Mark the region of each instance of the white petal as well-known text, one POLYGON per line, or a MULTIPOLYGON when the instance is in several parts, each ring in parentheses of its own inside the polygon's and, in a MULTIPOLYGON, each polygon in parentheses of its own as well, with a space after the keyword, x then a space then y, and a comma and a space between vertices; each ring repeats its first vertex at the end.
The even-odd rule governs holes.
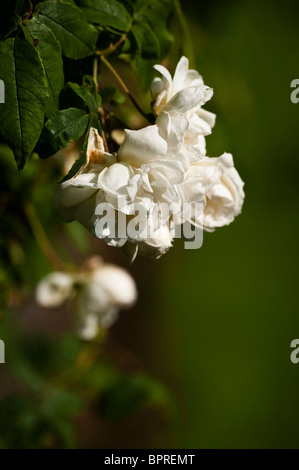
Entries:
POLYGON ((166 82, 168 85, 169 87, 172 83, 172 78, 170 73, 164 66, 157 64, 158 65, 154 65, 154 68, 165 78, 166 82))
POLYGON ((130 180, 134 175, 133 171, 129 164, 125 163, 116 163, 105 169, 99 175, 98 183, 102 190, 109 194, 115 195, 126 194, 126 189, 128 184, 130 180))
POLYGON ((77 333, 80 338, 84 340, 91 340, 95 338, 96 337, 99 330, 99 320, 97 315, 93 313, 90 313, 86 314, 81 318, 77 321, 77 333))
POLYGON ((118 155, 119 161, 123 162, 127 162, 138 167, 150 161, 161 157, 161 155, 165 155, 167 151, 167 142, 161 136, 157 125, 151 125, 137 131, 132 131, 126 130, 125 139, 119 150, 118 155))
POLYGON ((231 154, 225 154, 221 157, 219 157, 220 164, 222 165, 223 173, 219 182, 213 186, 207 194, 207 203, 204 212, 204 228, 207 230, 211 230, 228 224, 232 222, 236 216, 240 214, 244 200, 244 193, 243 188, 244 184, 235 168, 233 166, 233 160, 231 154))
POLYGON ((73 278, 69 274, 62 272, 52 272, 43 278, 38 284, 36 290, 36 299, 39 304, 46 308, 56 307, 61 305, 71 296, 73 288, 73 278))
POLYGON ((97 283, 106 293, 109 298, 111 303, 120 306, 128 306, 132 305, 135 301, 137 297, 137 291, 135 283, 133 279, 130 274, 123 269, 112 265, 104 265, 103 267, 96 271, 93 276, 93 282, 97 283))
POLYGON ((173 235, 169 229, 168 225, 163 225, 157 230, 153 233, 151 238, 139 244, 138 248, 141 255, 158 259, 164 254, 172 247, 173 235))
POLYGON ((159 94, 163 91, 164 83, 162 79, 156 77, 153 81, 150 88, 153 100, 154 99, 156 99, 159 94))
POLYGON ((182 56, 177 65, 176 68, 173 79, 173 87, 176 91, 177 90, 181 89, 184 85, 185 78, 188 71, 189 65, 189 60, 184 56, 182 56))
POLYGON ((168 112, 174 111, 178 112, 183 113, 195 107, 201 103, 203 104, 204 93, 201 87, 189 87, 183 89, 174 95, 172 99, 168 103, 163 106, 163 111, 170 111, 168 112))
POLYGON ((183 141, 184 135, 188 127, 188 120, 183 115, 176 113, 161 112, 157 118, 156 123, 159 128, 160 133, 167 142, 169 147, 173 147, 177 145, 183 141))
POLYGON ((149 177, 152 184, 160 179, 162 175, 168 183, 173 184, 178 184, 182 182, 185 174, 184 168, 181 162, 176 160, 157 160, 150 163, 150 168, 149 177))

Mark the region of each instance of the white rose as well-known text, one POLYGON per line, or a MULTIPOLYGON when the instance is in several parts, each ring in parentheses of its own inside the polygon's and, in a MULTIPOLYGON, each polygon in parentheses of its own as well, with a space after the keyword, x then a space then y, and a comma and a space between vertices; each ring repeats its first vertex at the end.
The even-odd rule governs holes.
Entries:
POLYGON ((235 217, 241 213, 245 195, 243 189, 244 183, 241 179, 237 171, 233 165, 233 160, 231 154, 226 154, 227 158, 225 164, 223 167, 223 173, 218 183, 214 185, 206 195, 207 202, 204 212, 204 229, 208 231, 212 231, 217 227, 221 227, 229 224, 233 221, 235 217))
POLYGON ((165 111, 171 112, 172 111, 183 113, 199 105, 202 105, 211 98, 213 92, 209 87, 205 86, 201 76, 194 70, 189 70, 189 62, 186 57, 182 57, 177 65, 173 79, 167 69, 160 65, 155 65, 154 68, 161 73, 162 78, 156 78, 151 85, 151 90, 153 98, 155 102, 153 106, 154 113, 158 115, 160 112, 165 111))
POLYGON ((87 283, 86 281, 79 291, 74 302, 74 307, 76 311, 78 320, 78 326, 77 328, 79 336, 84 339, 93 339, 97 334, 101 327, 109 328, 116 320, 118 315, 119 308, 127 308, 133 305, 137 297, 137 292, 135 283, 131 276, 123 269, 112 265, 102 265, 91 273, 87 283))
MULTIPOLYGON (((215 123, 216 115, 201 108, 213 96, 213 90, 205 85, 201 77, 196 70, 189 70, 189 62, 186 57, 182 57, 177 65, 173 79, 167 69, 160 65, 156 65, 155 69, 162 74, 162 78, 155 78, 151 86, 151 90, 154 101, 153 108, 153 112, 158 116, 157 123, 162 134, 165 132, 165 119, 161 120, 160 115, 166 113, 173 115, 183 115, 188 123, 188 127, 185 131, 184 138, 185 143, 194 147, 194 151, 200 159, 205 153, 205 141, 204 136, 209 135, 215 123)), ((173 118, 171 125, 173 127, 175 123, 173 118)), ((171 130, 168 130, 169 135, 171 130)), ((176 129, 175 134, 178 134, 176 129)))
POLYGON ((244 184, 233 165, 233 159, 231 154, 224 153, 221 157, 215 158, 205 157, 192 165, 186 174, 184 182, 179 187, 180 194, 183 202, 188 203, 202 202, 204 207, 203 215, 198 213, 198 220, 194 220, 194 224, 203 225, 204 230, 212 231, 217 227, 228 225, 241 211, 244 198, 243 186, 244 184))
POLYGON ((36 301, 42 306, 48 308, 54 308, 62 305, 66 300, 70 298, 73 292, 73 280, 72 276, 66 273, 62 272, 54 272, 49 274, 42 279, 37 286, 35 296, 36 294, 36 301))
POLYGON ((130 307, 135 301, 137 297, 137 291, 135 283, 132 277, 123 269, 110 264, 103 264, 101 260, 95 257, 88 261, 89 267, 83 271, 70 274, 62 272, 53 272, 43 278, 36 287, 36 298, 38 303, 43 306, 49 308, 60 306, 66 301, 70 301, 73 308, 76 314, 77 330, 80 337, 84 339, 93 339, 97 334, 101 327, 109 328, 117 318, 120 309, 130 307))

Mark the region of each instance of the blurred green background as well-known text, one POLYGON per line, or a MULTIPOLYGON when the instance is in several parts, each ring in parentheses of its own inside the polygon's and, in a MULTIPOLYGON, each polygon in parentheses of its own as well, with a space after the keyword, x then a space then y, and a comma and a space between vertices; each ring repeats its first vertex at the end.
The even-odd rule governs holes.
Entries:
MULTIPOLYGON (((245 182, 245 202, 242 214, 230 226, 205 236, 202 249, 195 251, 182 249, 182 243, 176 242, 173 251, 160 260, 157 269, 150 264, 152 280, 149 288, 153 293, 151 312, 147 317, 149 358, 154 371, 167 378, 178 398, 180 419, 175 440, 177 446, 196 448, 267 447, 298 447, 299 420, 298 411, 299 366, 290 362, 290 341, 299 335, 298 283, 299 135, 299 106, 290 101, 290 82, 299 75, 298 2, 242 1, 183 2, 183 7, 190 23, 197 66, 206 83, 214 88, 214 97, 205 107, 217 114, 216 126, 207 140, 208 156, 217 156, 226 151, 233 153, 236 166, 245 182)), ((144 262, 138 260, 135 269, 144 262)))
MULTIPOLYGON (((217 114, 216 126, 207 140, 208 156, 219 156, 225 151, 233 153, 236 167, 245 183, 245 202, 242 214, 229 226, 206 235, 201 250, 183 250, 183 241, 177 240, 173 249, 158 261, 138 258, 131 268, 118 251, 92 240, 93 251, 100 251, 106 260, 118 262, 132 271, 139 288, 139 301, 135 308, 121 314, 119 322, 112 328, 103 360, 91 375, 80 376, 80 367, 85 364, 84 355, 75 380, 72 375, 68 384, 72 390, 74 379, 78 387, 78 396, 69 396, 64 386, 53 390, 51 379, 47 383, 47 398, 33 414, 25 383, 33 387, 40 398, 39 373, 56 374, 59 368, 68 367, 80 347, 75 339, 67 335, 71 323, 69 311, 39 312, 37 321, 34 300, 19 311, 15 306, 14 320, 35 338, 19 340, 11 331, 15 329, 1 325, 0 335, 7 343, 7 363, 20 341, 28 359, 16 361, 19 380, 12 380, 5 365, 1 365, 0 391, 5 400, 0 408, 0 446, 5 447, 66 446, 114 448, 298 448, 299 419, 298 412, 299 365, 290 362, 290 342, 299 336, 298 293, 298 218, 299 188, 298 184, 299 106, 290 101, 290 82, 299 76, 299 56, 298 5, 296 1, 244 0, 197 2, 183 0, 182 6, 190 25, 197 66, 206 84, 214 88, 214 97, 205 107, 217 114), (71 425, 67 424, 69 415, 79 413, 82 396, 90 403, 90 408, 71 425), (94 396, 81 391, 84 386, 102 389, 101 407, 95 406, 94 396), (113 356, 118 368, 127 372, 130 378, 112 370, 108 364, 113 356), (131 413, 125 416, 117 412, 117 405, 123 401, 131 413), (149 402, 141 408, 137 406, 144 399, 144 389, 149 402), (51 435, 50 428, 62 438, 62 443, 51 435), (7 444, 5 433, 13 435, 7 444), (56 348, 57 335, 63 339, 56 348), (105 411, 97 417, 95 409, 105 411), (144 378, 146 372, 152 379, 144 378)), ((32 196, 46 224, 54 210, 48 205, 54 174, 43 177, 43 195, 32 196)), ((23 263, 30 272, 33 284, 50 269, 34 257, 36 248, 33 242, 26 252, 32 262, 23 263)), ((82 233, 74 228, 67 228, 80 247, 85 246, 82 233)), ((60 239, 62 249, 69 249, 72 256, 79 261, 85 257, 60 239)), ((22 256, 13 243, 10 256, 17 261, 22 256)), ((173 72, 179 51, 175 50, 170 63, 173 72)), ((48 234, 55 236, 55 227, 48 234)))

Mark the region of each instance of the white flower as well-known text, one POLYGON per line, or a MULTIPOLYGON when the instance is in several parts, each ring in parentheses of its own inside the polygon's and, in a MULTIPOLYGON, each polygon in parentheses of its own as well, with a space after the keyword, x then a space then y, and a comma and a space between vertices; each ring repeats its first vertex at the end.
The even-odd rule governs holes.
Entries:
POLYGON ((44 307, 49 308, 54 308, 61 305, 68 299, 71 297, 73 290, 73 278, 69 274, 62 272, 52 272, 43 278, 39 283, 36 289, 36 299, 38 303, 44 307))
POLYGON ((134 303, 137 297, 137 292, 135 283, 131 276, 123 269, 113 265, 104 265, 96 269, 91 274, 83 284, 74 302, 74 307, 76 311, 78 319, 78 335, 84 339, 93 339, 101 326, 107 328, 111 326, 116 320, 118 316, 118 312, 120 308, 128 308, 134 303))
POLYGON ((43 306, 48 308, 60 306, 67 300, 71 301, 72 307, 76 314, 77 331, 80 337, 84 339, 93 339, 97 334, 101 327, 107 328, 111 326, 117 318, 119 309, 130 307, 135 301, 137 297, 137 292, 135 283, 132 277, 123 269, 113 265, 107 264, 103 264, 100 259, 95 257, 89 261, 89 265, 83 271, 71 274, 60 272, 53 272, 43 278, 39 283, 36 289, 36 298, 38 303, 43 306))
POLYGON ((172 247, 173 238, 172 222, 161 225, 157 230, 152 230, 150 237, 142 240, 137 244, 129 240, 127 242, 122 248, 124 252, 131 260, 133 262, 138 254, 144 256, 156 259, 158 259, 164 254, 172 247))
POLYGON ((233 160, 231 154, 226 154, 226 160, 224 165, 223 163, 223 173, 219 181, 206 193, 207 203, 204 212, 204 218, 203 222, 205 231, 213 231, 215 228, 224 226, 229 224, 233 221, 235 217, 241 213, 245 195, 243 189, 244 183, 241 179, 237 171, 233 165, 233 160))
MULTIPOLYGON (((189 166, 188 157, 178 151, 177 155, 167 149, 167 142, 158 135, 158 126, 149 126, 145 130, 127 132, 125 140, 120 149, 118 156, 119 162, 115 162, 115 156, 104 153, 101 138, 95 129, 91 129, 92 135, 97 137, 97 142, 93 150, 97 158, 83 166, 77 175, 57 186, 54 195, 54 202, 65 221, 78 220, 98 237, 104 239, 108 245, 122 247, 127 243, 153 246, 151 235, 154 231, 159 229, 162 223, 156 215, 162 202, 173 203, 175 198, 178 203, 180 196, 175 186, 184 180, 185 172, 189 166), (122 222, 125 226, 125 233, 119 237, 119 212, 123 215, 122 222), (134 216, 141 213, 138 220, 139 232, 134 231, 134 216), (95 152, 99 146, 99 152, 95 152)), ((171 246, 171 242, 162 240, 159 254, 158 237, 154 242, 156 257, 163 253, 171 246)), ((146 249, 142 248, 139 253, 147 253, 146 249)))
POLYGON ((212 231, 217 227, 227 225, 233 221, 236 216, 240 214, 244 199, 243 182, 233 165, 233 159, 231 154, 226 153, 217 158, 212 158, 206 157, 191 165, 186 175, 184 182, 178 187, 183 201, 189 203, 202 202, 204 206, 203 215, 199 213, 199 219, 192 221, 198 225, 202 225, 205 230, 212 231))
MULTIPOLYGON (((241 211, 244 198, 243 183, 233 165, 232 155, 225 154, 217 158, 210 158, 206 156, 205 136, 209 135, 215 123, 215 115, 201 108, 214 92, 203 83, 202 77, 194 70, 189 70, 188 58, 182 57, 177 66, 173 79, 167 69, 159 65, 154 66, 163 76, 154 80, 151 90, 154 99, 153 110, 157 120, 154 124, 138 130, 125 130, 124 137, 116 156, 105 152, 103 142, 96 129, 91 128, 89 136, 86 162, 77 174, 57 187, 54 197, 55 204, 65 221, 77 220, 85 226, 96 236, 110 245, 122 248, 133 260, 138 253, 158 258, 172 246, 174 235, 178 233, 182 225, 187 229, 192 224, 201 230, 213 231, 217 227, 229 224, 241 211)), ((94 318, 91 314, 89 324, 94 325, 94 318)))
POLYGON ((165 132, 166 122, 160 118, 161 114, 169 114, 171 117, 167 119, 171 122, 170 126, 174 129, 175 134, 177 134, 177 124, 178 116, 183 116, 186 120, 188 124, 184 134, 184 143, 193 146, 195 152, 199 158, 205 155, 205 141, 204 136, 209 135, 215 123, 216 115, 201 108, 213 96, 213 90, 205 85, 201 77, 196 70, 189 70, 189 62, 187 58, 183 56, 178 63, 175 72, 173 79, 167 69, 160 65, 156 65, 155 69, 162 74, 162 78, 155 78, 151 86, 151 90, 154 101, 153 108, 154 115, 158 116, 157 123, 162 133, 165 132))
POLYGON ((187 58, 183 56, 178 63, 175 72, 173 79, 167 69, 160 65, 155 65, 154 67, 163 77, 154 79, 151 88, 152 95, 155 100, 153 107, 154 112, 158 115, 161 111, 166 111, 170 112, 174 111, 183 113, 199 105, 202 105, 211 98, 213 92, 209 87, 205 86, 201 76, 194 70, 189 70, 189 62, 187 58))

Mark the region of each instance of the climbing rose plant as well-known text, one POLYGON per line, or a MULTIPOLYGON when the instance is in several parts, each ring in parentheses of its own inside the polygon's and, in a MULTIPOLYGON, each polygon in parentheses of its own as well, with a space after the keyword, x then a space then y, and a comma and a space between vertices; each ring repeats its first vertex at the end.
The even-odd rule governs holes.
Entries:
POLYGON ((0 21, 0 198, 4 209, 1 213, 0 274, 1 337, 14 345, 10 373, 17 383, 25 383, 26 394, 0 401, 0 413, 3 417, 5 433, 0 444, 5 447, 31 447, 76 446, 72 417, 88 405, 88 398, 97 399, 100 415, 106 419, 121 419, 145 402, 149 406, 164 409, 169 417, 172 401, 165 387, 137 368, 131 353, 116 350, 112 359, 105 351, 108 330, 117 319, 120 311, 132 307, 137 301, 137 287, 129 271, 100 258, 93 247, 104 246, 101 256, 106 258, 106 245, 94 244, 100 238, 111 246, 120 248, 132 262, 139 255, 158 259, 171 248, 177 233, 186 235, 182 227, 191 226, 195 233, 209 232, 231 223, 241 211, 244 199, 243 183, 228 152, 212 159, 207 151, 206 138, 214 128, 216 115, 206 109, 213 93, 196 70, 189 29, 178 0, 2 0, 0 21), (39 339, 39 350, 10 320, 11 312, 32 305, 34 288, 36 302, 33 309, 47 308, 46 315, 63 306, 64 313, 71 312, 70 337, 39 339), (126 371, 113 357, 125 357, 129 363, 126 371), (136 228, 135 214, 140 214, 136 228))

